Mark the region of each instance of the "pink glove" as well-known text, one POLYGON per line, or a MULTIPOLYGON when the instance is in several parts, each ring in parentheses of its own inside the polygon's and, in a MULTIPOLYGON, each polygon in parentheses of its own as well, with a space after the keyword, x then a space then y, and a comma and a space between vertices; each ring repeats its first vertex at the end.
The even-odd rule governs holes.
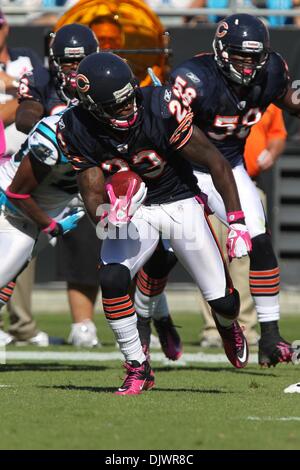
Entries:
POLYGON ((114 225, 119 227, 128 223, 136 211, 145 199, 147 194, 147 190, 146 186, 144 182, 142 182, 138 191, 134 194, 135 187, 137 183, 135 180, 131 181, 127 190, 126 196, 123 196, 117 199, 112 186, 109 182, 106 186, 106 190, 109 197, 110 203, 110 209, 108 217, 108 222, 114 225))
POLYGON ((230 261, 234 258, 240 258, 247 255, 252 249, 252 244, 251 239, 244 220, 244 214, 241 210, 236 212, 231 212, 227 214, 227 220, 229 224, 226 247, 227 247, 228 256, 230 261))

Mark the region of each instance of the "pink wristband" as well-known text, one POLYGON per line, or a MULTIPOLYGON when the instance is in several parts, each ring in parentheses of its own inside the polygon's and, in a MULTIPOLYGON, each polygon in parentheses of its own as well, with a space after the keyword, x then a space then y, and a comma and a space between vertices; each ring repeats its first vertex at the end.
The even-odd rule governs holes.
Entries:
POLYGON ((45 227, 42 231, 42 232, 47 233, 48 233, 52 232, 55 228, 57 224, 57 223, 53 218, 51 222, 46 228, 45 227))
POLYGON ((244 212, 242 211, 235 211, 233 212, 228 212, 227 215, 227 221, 229 224, 241 219, 244 219, 244 212))
POLYGON ((22 200, 30 198, 32 196, 29 194, 22 194, 14 193, 10 191, 9 186, 4 193, 10 198, 14 199, 18 199, 22 200))

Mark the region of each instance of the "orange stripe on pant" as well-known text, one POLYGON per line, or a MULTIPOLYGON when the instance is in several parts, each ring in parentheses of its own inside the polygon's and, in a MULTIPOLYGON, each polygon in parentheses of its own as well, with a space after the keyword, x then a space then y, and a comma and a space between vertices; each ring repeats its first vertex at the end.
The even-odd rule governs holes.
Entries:
POLYGON ((109 299, 103 298, 102 299, 103 304, 108 305, 113 305, 118 303, 123 302, 129 299, 129 295, 128 294, 126 295, 121 297, 109 299))
POLYGON ((103 299, 103 308, 107 319, 114 320, 131 316, 135 313, 135 309, 131 300, 128 294, 122 297, 111 299, 103 299), (123 299, 123 301, 120 300, 123 299))
POLYGON ((251 288, 251 286, 250 285, 250 290, 251 294, 255 295, 256 294, 261 294, 270 295, 270 294, 274 295, 278 293, 279 293, 279 286, 271 288, 251 288))
POLYGON ((271 270, 263 271, 250 271, 249 276, 250 274, 250 278, 253 277, 267 277, 275 275, 279 275, 280 271, 279 267, 278 267, 271 270))
POLYGON ((139 271, 137 278, 144 281, 146 284, 150 283, 158 286, 166 283, 167 279, 167 277, 159 278, 153 278, 148 275, 147 275, 145 271, 141 270, 142 271, 139 271))
POLYGON ((128 302, 123 303, 119 305, 110 307, 109 306, 105 306, 105 311, 110 312, 116 312, 122 310, 126 308, 126 309, 132 306, 132 304, 131 300, 128 300, 128 302))
POLYGON ((161 294, 164 290, 164 288, 156 289, 146 289, 137 282, 137 286, 141 293, 149 297, 152 297, 161 294))
POLYGON ((127 310, 123 312, 117 312, 113 314, 107 313, 105 311, 106 318, 113 320, 114 320, 125 317, 133 315, 135 313, 135 309, 133 306, 132 308, 127 310))
POLYGON ((5 300, 3 301, 8 302, 10 300, 10 296, 8 296, 4 294, 1 294, 0 292, 0 299, 5 300))
POLYGON ((146 285, 139 279, 137 279, 136 284, 140 291, 144 294, 148 296, 152 296, 160 294, 164 290, 165 286, 165 282, 164 284, 160 286, 156 286, 146 285))
POLYGON ((251 286, 262 285, 275 285, 279 283, 280 281, 280 277, 277 277, 273 279, 262 279, 250 279, 250 284, 251 286))

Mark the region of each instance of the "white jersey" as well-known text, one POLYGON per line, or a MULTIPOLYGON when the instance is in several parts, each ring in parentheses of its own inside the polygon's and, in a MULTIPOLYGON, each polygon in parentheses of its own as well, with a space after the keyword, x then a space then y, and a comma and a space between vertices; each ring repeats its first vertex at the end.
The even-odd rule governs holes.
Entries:
POLYGON ((60 115, 53 115, 42 119, 33 129, 19 151, 13 155, 9 161, 0 166, 0 187, 4 192, 11 183, 24 156, 29 153, 36 159, 51 167, 51 171, 31 194, 41 209, 45 211, 50 217, 55 217, 67 206, 70 201, 78 192, 76 181, 76 175, 67 159, 58 146, 56 139, 56 125, 60 118, 60 115))
MULTIPOLYGON (((33 64, 30 57, 25 55, 20 55, 12 60, 8 61, 5 67, 5 71, 9 76, 13 77, 17 80, 19 80, 23 74, 32 70, 33 68, 33 64)), ((5 128, 6 148, 6 152, 10 155, 18 150, 21 144, 25 141, 26 137, 24 133, 17 130, 14 122, 5 128)), ((7 92, 0 85, 0 102, 5 103, 9 101, 15 97, 7 92)), ((24 50, 24 54, 27 52, 24 50)))

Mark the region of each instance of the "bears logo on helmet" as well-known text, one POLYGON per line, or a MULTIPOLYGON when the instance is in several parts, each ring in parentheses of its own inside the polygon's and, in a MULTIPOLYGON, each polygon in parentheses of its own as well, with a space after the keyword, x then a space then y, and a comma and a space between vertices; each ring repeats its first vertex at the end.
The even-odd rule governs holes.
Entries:
POLYGON ((79 79, 77 83, 77 91, 79 99, 83 107, 89 111, 95 118, 105 125, 111 127, 115 130, 120 131, 129 131, 140 125, 142 117, 142 94, 131 69, 127 63, 117 55, 107 52, 101 52, 92 54, 83 59, 78 68, 78 74, 89 82, 90 86, 87 91, 79 79))
POLYGON ((213 44, 216 63, 224 75, 232 81, 239 85, 248 86, 252 85, 254 80, 265 65, 268 59, 270 48, 269 33, 267 28, 260 19, 252 15, 240 13, 242 14, 234 14, 227 17, 217 27, 213 44))
POLYGON ((76 69, 81 60, 90 54, 99 51, 99 46, 97 38, 91 29, 81 24, 73 23, 64 26, 54 33, 51 33, 51 39, 49 47, 49 68, 54 80, 57 92, 63 101, 67 103, 75 97, 76 89, 76 69))
POLYGON ((90 87, 90 83, 88 79, 85 75, 81 74, 77 74, 76 79, 76 86, 84 93, 88 91, 90 87))

